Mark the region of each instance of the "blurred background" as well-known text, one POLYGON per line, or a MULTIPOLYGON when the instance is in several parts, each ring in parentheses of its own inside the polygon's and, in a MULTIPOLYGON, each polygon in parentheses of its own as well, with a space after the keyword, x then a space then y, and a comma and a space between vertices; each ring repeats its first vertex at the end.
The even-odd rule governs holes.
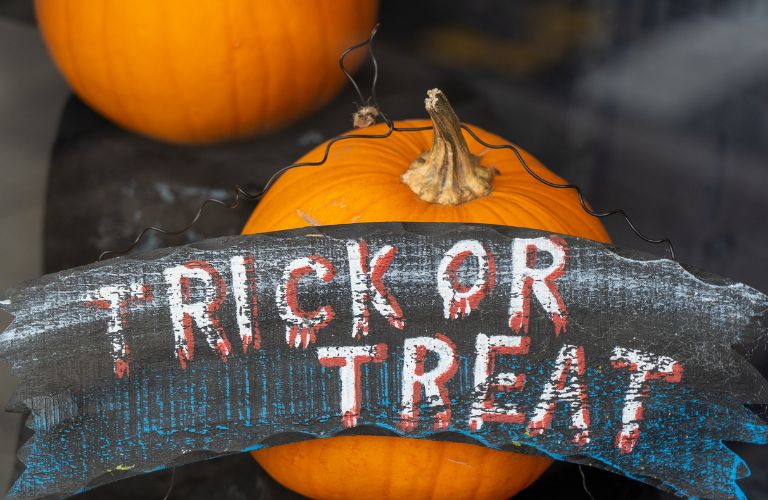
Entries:
MULTIPOLYGON (((375 46, 381 72, 378 96, 382 108, 392 119, 422 117, 425 89, 443 88, 462 120, 494 132, 524 147, 557 173, 580 186, 595 209, 624 208, 641 230, 653 237, 670 236, 682 262, 768 290, 768 152, 768 2, 761 0, 479 0, 464 2, 387 0, 380 8, 381 29, 375 46)), ((229 199, 235 183, 257 188, 275 171, 322 141, 350 128, 355 96, 347 86, 325 108, 269 136, 205 146, 175 146, 126 131, 102 117, 72 93, 44 48, 30 0, 0 0, 0 263, 0 288, 66 268, 94 261, 101 251, 125 247, 145 225, 176 228, 186 224, 206 197, 229 199)), ((172 497, 287 498, 292 495, 266 477, 249 457, 230 457, 177 469, 172 497), (239 478, 223 491, 210 478, 223 474, 239 478)), ((239 232, 252 207, 235 210, 211 209, 194 229, 177 238, 147 237, 139 250, 239 232)), ((586 485, 595 498, 672 498, 657 490, 601 471, 585 468, 586 485)), ((560 463, 519 498, 547 498, 567 492, 572 498, 589 498, 576 467, 560 463)), ((97 489, 83 496, 162 498, 171 481, 167 471, 97 489)), ((22 417, 0 413, 0 491, 13 477, 22 417)), ((740 484, 750 498, 768 498, 768 457, 765 448, 735 445, 754 473, 740 484)), ((605 222, 617 244, 664 254, 664 248, 646 245, 618 219, 605 222)), ((5 365, 0 365, 0 401, 8 397, 14 385, 5 365)), ((763 350, 751 360, 768 375, 768 358, 763 350)), ((358 77, 368 83, 371 71, 364 65, 358 77)))

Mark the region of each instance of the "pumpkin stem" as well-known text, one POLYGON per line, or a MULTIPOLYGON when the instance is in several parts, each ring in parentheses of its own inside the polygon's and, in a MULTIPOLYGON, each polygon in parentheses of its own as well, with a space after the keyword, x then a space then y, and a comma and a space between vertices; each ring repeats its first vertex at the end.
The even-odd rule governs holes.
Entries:
POLYGON ((490 194, 495 171, 481 166, 479 156, 471 154, 463 136, 459 120, 442 91, 438 89, 428 90, 425 105, 434 125, 433 146, 412 162, 408 170, 401 175, 401 180, 413 190, 423 201, 447 205, 458 205, 490 194))

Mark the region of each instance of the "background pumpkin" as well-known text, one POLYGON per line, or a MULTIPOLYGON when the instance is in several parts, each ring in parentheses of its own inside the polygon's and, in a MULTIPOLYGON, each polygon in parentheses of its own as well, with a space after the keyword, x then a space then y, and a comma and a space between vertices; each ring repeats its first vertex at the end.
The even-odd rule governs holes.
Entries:
MULTIPOLYGON (((263 0, 151 0, 111 1, 35 0, 39 25, 52 57, 76 93, 91 106, 125 128, 171 142, 201 143, 240 138, 275 130, 292 122, 326 103, 342 86, 344 78, 338 67, 338 57, 344 49, 366 38, 375 22, 378 0, 294 0, 279 2, 263 0)), ((358 54, 351 54, 348 67, 355 68, 361 59, 358 54)))
MULTIPOLYGON (((243 229, 244 234, 316 225, 396 221, 419 222, 471 222, 536 228, 609 243, 609 237, 599 220, 583 211, 574 190, 550 188, 527 173, 511 149, 487 149, 461 129, 459 121, 440 90, 431 90, 425 103, 432 120, 397 121, 398 127, 421 127, 434 124, 435 130, 394 133, 386 139, 347 139, 332 145, 327 161, 322 166, 294 168, 286 172, 268 191, 243 229)), ((252 452, 254 457, 275 479, 295 491, 314 498, 507 498, 527 487, 547 469, 551 459, 494 450, 475 445, 374 436, 347 436, 285 445, 252 452), (299 467, 310 462, 312 467, 299 467)), ((525 151, 519 150, 530 168, 547 181, 565 183, 525 151)), ((500 137, 472 125, 473 132, 486 144, 509 144, 500 137)), ((326 147, 324 142, 299 160, 299 162, 321 161, 326 147)), ((350 134, 383 134, 388 126, 380 124, 350 134)))

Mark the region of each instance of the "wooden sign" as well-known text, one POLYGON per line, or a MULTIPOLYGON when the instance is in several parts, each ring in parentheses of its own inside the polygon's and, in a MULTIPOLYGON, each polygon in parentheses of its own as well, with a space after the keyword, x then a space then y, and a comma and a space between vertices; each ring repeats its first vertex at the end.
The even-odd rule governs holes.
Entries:
POLYGON ((15 318, 0 338, 0 353, 20 382, 11 407, 31 411, 35 434, 19 453, 26 467, 10 492, 12 499, 70 495, 97 484, 219 454, 251 450, 302 439, 343 434, 375 434, 464 441, 521 453, 536 453, 611 470, 689 497, 740 497, 735 481, 749 472, 741 461, 722 441, 768 442, 768 427, 744 405, 768 403, 768 384, 731 346, 748 344, 764 334, 768 323, 768 297, 743 284, 684 268, 676 263, 582 239, 519 228, 474 225, 390 223, 308 228, 271 234, 229 237, 113 260, 46 276, 4 294, 0 306, 15 318))

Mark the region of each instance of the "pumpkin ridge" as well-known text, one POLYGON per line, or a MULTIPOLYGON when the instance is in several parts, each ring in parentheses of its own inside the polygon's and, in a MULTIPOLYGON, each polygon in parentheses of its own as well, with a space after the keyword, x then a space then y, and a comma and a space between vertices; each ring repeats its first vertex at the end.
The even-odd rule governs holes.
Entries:
MULTIPOLYGON (((257 92, 258 98, 254 101, 258 103, 258 111, 255 111, 255 116, 267 116, 267 109, 266 92, 257 92)), ((267 63, 267 58, 266 53, 262 45, 256 41, 251 43, 255 49, 253 53, 258 54, 259 62, 258 67, 265 67, 267 63)), ((258 77, 261 88, 269 89, 270 84, 269 71, 259 71, 258 77)), ((251 25, 254 25, 260 21, 260 17, 256 12, 257 3, 249 3, 250 7, 247 11, 250 17, 251 25)), ((260 132, 269 128, 262 122, 255 125, 255 129, 260 132)))
POLYGON ((522 188, 516 192, 505 193, 509 199, 519 203, 525 203, 529 205, 534 205, 539 208, 539 212, 545 212, 552 215, 559 213, 553 209, 552 204, 556 204, 565 211, 572 212, 577 209, 581 210, 581 206, 575 206, 567 200, 560 200, 555 196, 551 196, 541 191, 538 192, 534 189, 526 189, 522 188))
MULTIPOLYGON (((301 190, 299 195, 292 193, 293 204, 300 205, 306 204, 306 201, 314 198, 319 194, 330 191, 340 185, 348 184, 352 181, 358 181, 371 177, 390 176, 385 172, 369 172, 363 173, 348 174, 345 178, 335 179, 331 182, 310 186, 301 190)), ((300 172, 296 171, 296 174, 303 176, 295 179, 286 179, 287 182, 280 183, 280 189, 270 196, 270 200, 286 191, 290 191, 296 189, 296 185, 306 181, 311 181, 316 172, 300 172)), ((323 168, 330 168, 324 165, 309 167, 318 169, 323 168)), ((271 192, 278 187, 278 182, 268 191, 271 192)), ((350 167, 357 166, 350 163, 350 167)))
MULTIPOLYGON (((402 151, 398 150, 398 153, 402 153, 407 159, 408 164, 417 156, 427 151, 431 145, 431 130, 423 131, 394 131, 392 136, 396 137, 402 147, 408 147, 409 151, 402 151)), ((428 120, 415 120, 404 122, 398 122, 397 126, 405 128, 408 127, 422 127, 432 125, 428 120)))
POLYGON ((106 35, 109 31, 110 26, 109 21, 111 18, 108 14, 110 3, 101 4, 102 12, 102 19, 101 42, 102 56, 105 62, 105 74, 107 82, 107 91, 111 93, 111 98, 122 114, 126 115, 126 120, 127 126, 133 126, 135 119, 133 116, 133 110, 126 106, 121 93, 115 84, 116 80, 114 73, 113 61, 109 54, 109 39, 106 35))
MULTIPOLYGON (((88 87, 81 75, 81 70, 79 66, 78 58, 75 52, 71 29, 67 28, 65 31, 65 35, 66 41, 65 45, 70 54, 70 62, 71 60, 70 70, 72 74, 73 86, 82 88, 85 93, 88 87)), ((64 13, 65 23, 68 27, 72 25, 73 20, 71 0, 65 0, 64 9, 64 13)))
MULTIPOLYGON (((548 186, 534 178, 523 169, 521 173, 511 173, 516 177, 514 185, 510 183, 500 183, 495 188, 490 198, 495 199, 511 197, 527 199, 538 204, 548 212, 554 215, 559 212, 552 209, 551 205, 556 204, 565 211, 573 213, 577 211, 586 213, 592 219, 576 218, 578 225, 593 234, 600 234, 603 240, 608 237, 603 232, 597 230, 598 218, 584 211, 575 193, 570 190, 548 186), (542 198, 547 199, 545 204, 542 198)), ((506 170, 502 170, 502 177, 511 175, 506 170)), ((566 183, 567 181, 560 179, 559 183, 566 183)))
POLYGON ((563 215, 569 215, 573 213, 571 207, 566 207, 566 210, 562 212, 554 212, 547 204, 537 200, 526 197, 520 197, 516 200, 517 208, 525 211, 530 214, 537 214, 533 218, 539 225, 533 229, 539 229, 561 234, 568 234, 573 232, 569 222, 570 218, 563 217, 563 215))
POLYGON ((241 136, 239 93, 237 86, 238 82, 237 76, 238 72, 236 63, 237 55, 233 50, 235 45, 235 41, 233 36, 231 7, 230 0, 224 0, 224 28, 228 42, 227 50, 225 50, 226 55, 232 76, 229 80, 230 94, 230 100, 232 104, 232 134, 237 137, 241 136))
MULTIPOLYGON (((523 206, 516 200, 509 200, 508 205, 513 205, 515 210, 523 211, 526 215, 525 219, 532 221, 527 224, 531 225, 536 225, 540 227, 545 225, 538 214, 533 212, 524 206, 523 206)), ((492 199, 482 200, 484 209, 494 214, 500 222, 500 225, 510 225, 506 223, 509 219, 509 217, 504 217, 499 211, 498 203, 494 203, 492 199)), ((510 208, 508 206, 504 208, 510 208)))
MULTIPOLYGON (((174 67, 172 55, 169 49, 170 41, 165 30, 160 30, 161 48, 167 62, 165 68, 167 72, 167 80, 173 89, 172 93, 178 95, 181 100, 187 102, 187 97, 182 90, 183 86, 179 85, 178 70, 174 67)), ((186 130, 186 134, 195 138, 197 137, 197 130, 187 110, 187 106, 183 105, 181 108, 180 116, 177 117, 179 121, 186 130)), ((169 18, 164 2, 157 2, 157 6, 164 18, 169 18)), ((142 101, 145 107, 147 105, 146 98, 142 101)), ((174 111, 179 112, 176 108, 174 111)))
MULTIPOLYGON (((389 137, 383 138, 376 138, 354 137, 349 139, 345 139, 332 145, 329 150, 327 161, 330 161, 334 155, 334 148, 336 153, 352 150, 356 151, 362 148, 368 154, 375 151, 380 154, 382 158, 390 160, 396 158, 402 161, 402 165, 376 165, 379 167, 390 168, 397 168, 401 169, 397 175, 401 174, 403 169, 407 167, 411 160, 408 155, 408 153, 402 152, 397 148, 392 146, 403 146, 403 137, 399 134, 413 134, 419 132, 394 132, 389 137)), ((322 148, 318 160, 322 158, 322 154, 328 141, 320 145, 322 148)), ((366 158, 366 163, 376 163, 372 159, 366 158)), ((417 154, 421 154, 420 150, 417 154)))
MULTIPOLYGON (((321 65, 321 70, 316 72, 317 76, 319 82, 315 89, 315 94, 311 101, 312 102, 324 102, 326 98, 326 87, 328 84, 328 74, 326 65, 321 65)), ((319 30, 318 43, 320 54, 326 54, 333 55, 331 50, 329 50, 326 36, 324 30, 319 30)), ((314 4, 317 10, 316 14, 320 21, 319 25, 325 25, 326 21, 326 16, 324 11, 322 2, 314 4)))
MULTIPOLYGON (((281 99, 277 106, 276 115, 276 119, 271 123, 281 127, 286 120, 287 116, 291 116, 299 113, 296 103, 302 101, 314 103, 315 99, 307 99, 306 96, 297 91, 298 78, 293 69, 303 65, 296 56, 296 46, 291 35, 289 22, 278 23, 279 42, 276 40, 272 42, 281 47, 279 56, 288 59, 289 63, 285 65, 288 78, 285 79, 285 88, 281 89, 280 94, 293 97, 287 101, 281 99), (285 115, 281 119, 280 114, 285 115)), ((286 12, 284 8, 284 3, 280 1, 274 1, 273 7, 279 19, 286 18, 286 12)), ((311 77, 321 79, 323 73, 315 68, 311 77)), ((314 90, 316 94, 320 85, 316 85, 314 90)), ((322 28, 317 33, 322 33, 322 28)), ((314 107, 313 103, 308 106, 314 107)))
MULTIPOLYGON (((577 223, 579 227, 593 235, 599 235, 599 241, 604 241, 607 237, 603 231, 598 231, 597 218, 584 210, 573 193, 563 193, 563 196, 567 196, 571 199, 564 199, 553 192, 562 189, 544 185, 545 189, 541 189, 537 190, 530 186, 520 186, 519 191, 525 191, 536 196, 527 195, 519 198, 527 201, 540 207, 542 211, 546 211, 553 219, 557 218, 557 214, 565 212, 575 213, 576 212, 583 212, 594 220, 576 217, 568 218, 569 225, 577 223), (556 204, 563 210, 555 210, 551 204, 556 204)), ((519 192, 513 194, 517 195, 522 194, 519 192)))
MULTIPOLYGON (((481 496, 478 494, 482 487, 483 483, 480 477, 475 476, 473 483, 472 488, 468 493, 466 498, 477 498, 481 496)), ((487 465, 487 461, 489 460, 492 455, 488 454, 479 454, 479 463, 477 464, 477 468, 482 471, 487 465)), ((478 460, 478 457, 474 457, 475 460, 478 460)))
POLYGON ((438 457, 435 461, 436 465, 431 472, 429 483, 431 487, 429 493, 429 498, 433 500, 437 498, 438 481, 437 480, 439 476, 440 471, 444 466, 446 451, 445 443, 441 442, 440 444, 438 457))

